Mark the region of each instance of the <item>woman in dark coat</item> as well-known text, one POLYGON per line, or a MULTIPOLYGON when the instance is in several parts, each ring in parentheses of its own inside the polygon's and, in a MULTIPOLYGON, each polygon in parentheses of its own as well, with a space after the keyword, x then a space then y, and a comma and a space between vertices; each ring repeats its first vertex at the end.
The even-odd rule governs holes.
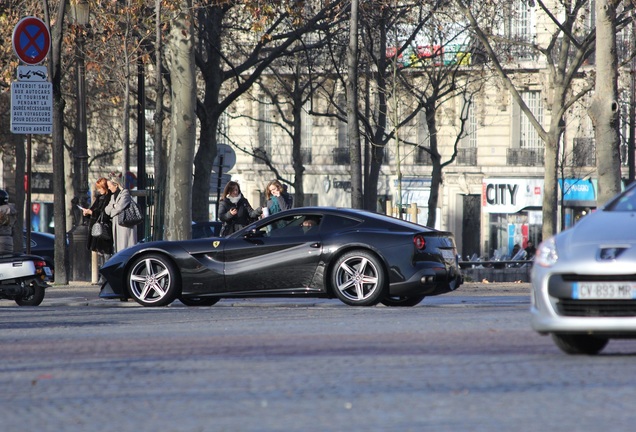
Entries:
POLYGON ((242 195, 239 184, 234 181, 229 181, 226 186, 223 193, 223 198, 219 204, 219 219, 223 224, 220 235, 226 236, 235 232, 250 224, 255 219, 259 217, 262 213, 262 208, 253 209, 247 199, 242 195))
MULTIPOLYGON (((96 183, 96 189, 97 193, 96 198, 89 209, 83 209, 83 216, 90 216, 89 223, 89 232, 102 214, 102 222, 106 223, 109 228, 112 224, 111 217, 104 212, 105 207, 110 201, 112 195, 108 188, 106 178, 99 178, 96 183)), ((86 247, 90 250, 108 256, 113 254, 113 242, 112 238, 106 239, 90 236, 86 247)))

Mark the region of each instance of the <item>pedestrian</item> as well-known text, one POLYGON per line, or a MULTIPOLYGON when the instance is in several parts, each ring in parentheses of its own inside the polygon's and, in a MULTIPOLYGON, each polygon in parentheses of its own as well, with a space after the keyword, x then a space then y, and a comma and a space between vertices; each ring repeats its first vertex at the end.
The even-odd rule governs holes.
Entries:
POLYGON ((14 204, 8 202, 9 200, 9 194, 4 190, 0 189, 0 254, 9 254, 14 252, 13 228, 17 219, 17 211, 14 204))
MULTIPOLYGON (((86 209, 82 209, 83 216, 89 216, 89 232, 91 232, 93 226, 101 216, 101 222, 112 228, 112 221, 110 216, 104 212, 111 199, 112 193, 108 187, 108 180, 103 177, 98 179, 95 185, 96 189, 96 198, 90 208, 86 209)), ((113 254, 114 250, 113 239, 98 238, 90 236, 87 246, 89 250, 93 251, 98 253, 104 262, 113 254)))
POLYGON ((118 215, 128 207, 133 200, 128 189, 122 188, 120 182, 123 176, 119 173, 111 173, 107 182, 108 188, 112 194, 109 202, 104 209, 105 213, 112 218, 112 226, 114 251, 115 253, 137 244, 137 227, 128 227, 122 226, 117 223, 118 219, 118 215))
POLYGON ((265 214, 266 216, 275 214, 285 210, 291 209, 293 206, 293 197, 289 194, 286 191, 282 184, 277 180, 271 180, 266 187, 266 210, 265 214))
POLYGON ((221 229, 220 236, 224 237, 237 231, 248 225, 254 220, 258 218, 263 212, 262 208, 253 209, 248 200, 242 195, 239 184, 233 180, 227 183, 223 192, 223 198, 219 204, 219 220, 224 223, 221 229))
POLYGON ((525 250, 527 254, 527 259, 529 260, 533 259, 533 258, 536 253, 536 248, 533 243, 532 241, 528 241, 525 250))

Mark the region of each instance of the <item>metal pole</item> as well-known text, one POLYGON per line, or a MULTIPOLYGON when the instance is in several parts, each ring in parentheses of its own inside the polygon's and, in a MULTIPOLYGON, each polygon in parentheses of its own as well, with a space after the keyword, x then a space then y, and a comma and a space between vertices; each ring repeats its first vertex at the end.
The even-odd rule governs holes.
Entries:
POLYGON ((26 212, 27 218, 26 222, 27 226, 26 233, 26 253, 29 254, 31 253, 31 224, 32 226, 31 217, 32 212, 31 187, 32 166, 31 162, 32 152, 32 135, 27 133, 27 144, 26 167, 26 212))
POLYGON ((218 212, 220 200, 221 191, 222 183, 221 185, 223 173, 224 158, 224 154, 220 152, 219 157, 219 169, 217 181, 217 193, 216 206, 215 213, 218 221, 218 212))
MULTIPOLYGON (((635 169, 636 164, 635 159, 635 153, 636 139, 635 135, 636 131, 636 106, 635 108, 636 100, 635 92, 636 90, 636 58, 632 58, 631 63, 630 99, 629 118, 629 125, 630 131, 627 151, 628 173, 628 183, 631 184, 635 179, 636 174, 635 169)), ((636 49, 636 17, 632 17, 632 50, 636 49)))
MULTIPOLYGON (((84 43, 83 26, 79 25, 76 50, 77 56, 77 124, 75 142, 74 163, 75 173, 74 173, 77 201, 81 207, 88 208, 90 204, 88 196, 88 168, 86 100, 85 80, 84 43)), ((72 280, 91 281, 91 255, 88 251, 88 227, 84 222, 80 212, 76 224, 72 231, 71 239, 73 243, 72 254, 72 280)), ((73 208, 77 215, 77 209, 73 208)))

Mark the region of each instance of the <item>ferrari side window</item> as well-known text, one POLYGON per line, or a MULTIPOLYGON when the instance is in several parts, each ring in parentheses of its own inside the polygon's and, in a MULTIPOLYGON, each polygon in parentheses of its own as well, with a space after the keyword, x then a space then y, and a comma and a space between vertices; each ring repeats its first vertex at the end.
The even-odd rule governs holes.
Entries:
POLYGON ((270 237, 279 237, 293 235, 292 228, 297 226, 297 218, 293 217, 287 217, 285 218, 279 219, 267 225, 268 235, 270 237))

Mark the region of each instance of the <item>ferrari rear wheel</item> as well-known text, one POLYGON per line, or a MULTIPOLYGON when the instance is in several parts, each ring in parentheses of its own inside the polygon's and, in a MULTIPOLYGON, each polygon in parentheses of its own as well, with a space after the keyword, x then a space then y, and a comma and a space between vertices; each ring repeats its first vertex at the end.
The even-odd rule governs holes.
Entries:
POLYGON ((577 354, 594 355, 603 350, 609 341, 608 338, 582 334, 551 334, 552 338, 556 345, 564 352, 568 354, 577 354))
POLYGON ((383 305, 391 307, 410 307, 415 306, 421 302, 426 296, 387 296, 382 299, 381 302, 383 305))
POLYGON ((168 305, 176 299, 179 293, 178 282, 178 272, 172 262, 164 256, 157 254, 149 254, 137 258, 133 264, 128 274, 128 287, 131 297, 140 304, 144 306, 153 306, 155 307, 168 305))
POLYGON ((221 299, 217 297, 180 297, 179 299, 184 305, 189 306, 211 306, 217 303, 221 299))
POLYGON ((334 293, 343 303, 354 306, 373 306, 378 304, 385 295, 386 291, 386 278, 384 270, 380 261, 376 256, 368 252, 360 250, 356 250, 343 254, 335 263, 331 275, 331 283, 334 293))

